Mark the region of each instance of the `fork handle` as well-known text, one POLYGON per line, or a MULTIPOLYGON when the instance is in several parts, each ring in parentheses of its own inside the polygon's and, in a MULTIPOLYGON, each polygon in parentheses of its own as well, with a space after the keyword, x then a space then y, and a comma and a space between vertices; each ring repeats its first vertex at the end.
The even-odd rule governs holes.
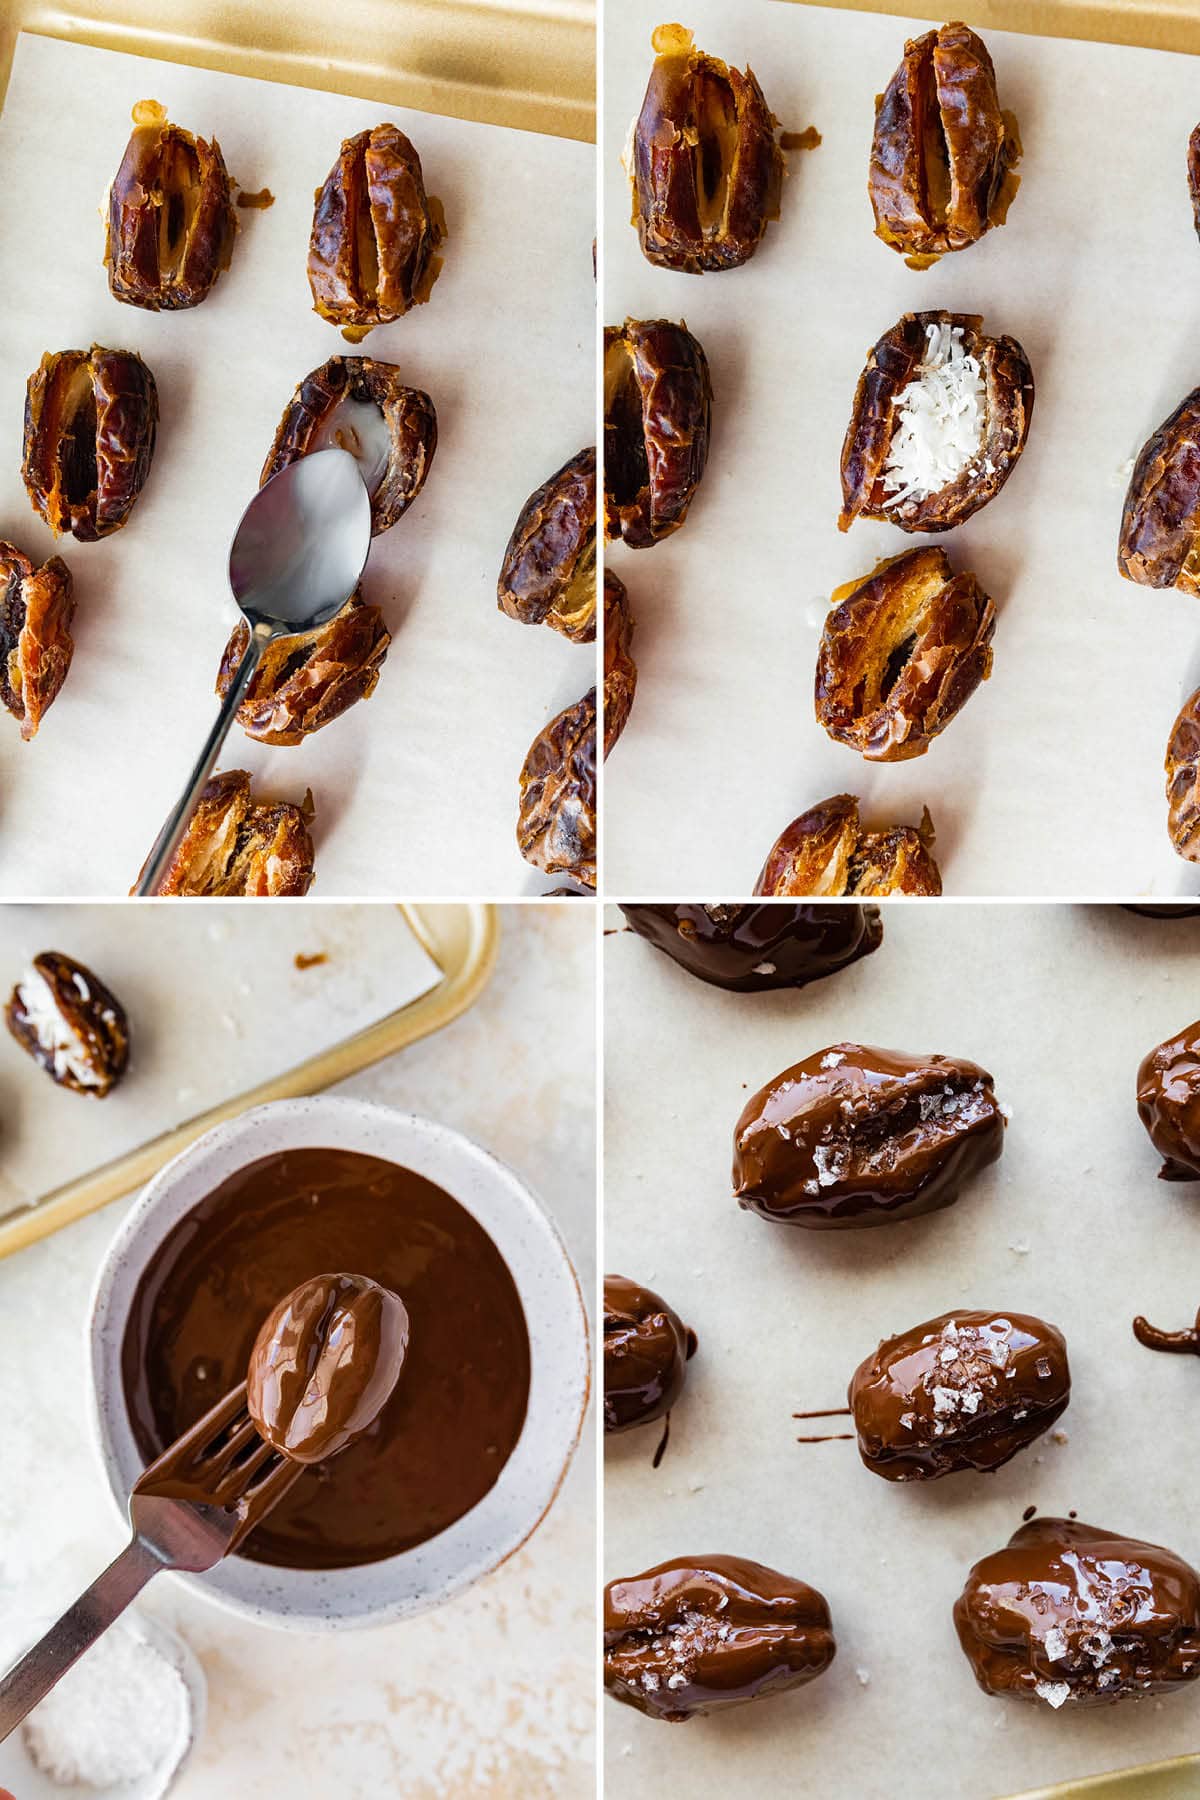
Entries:
POLYGON ((4 1741, 36 1705, 138 1595, 150 1578, 165 1566, 141 1538, 135 1538, 46 1633, 0 1681, 0 1742, 4 1741))

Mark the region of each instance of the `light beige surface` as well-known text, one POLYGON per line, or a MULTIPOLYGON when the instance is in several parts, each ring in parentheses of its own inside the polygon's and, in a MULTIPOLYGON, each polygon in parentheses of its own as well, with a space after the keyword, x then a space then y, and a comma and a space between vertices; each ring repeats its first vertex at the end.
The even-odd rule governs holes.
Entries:
POLYGON ((605 1702, 610 1800, 668 1791, 706 1796, 756 1794, 804 1789, 832 1800, 975 1800, 1194 1750, 1200 1740, 1200 1689, 1083 1713, 1001 1702, 982 1695, 957 1644, 950 1611, 971 1563, 1006 1542, 1028 1504, 1164 1543, 1200 1564, 1194 1453, 1200 1370, 1193 1359, 1151 1354, 1131 1337, 1135 1311, 1169 1328, 1190 1323, 1199 1300, 1200 1198, 1186 1187, 1156 1181, 1157 1159, 1135 1115, 1134 1078, 1141 1055, 1200 1012, 1200 920, 1161 924, 1112 908, 891 907, 875 955, 799 993, 734 996, 699 983, 631 933, 607 938, 606 1267, 657 1288, 699 1336, 663 1465, 653 1471, 654 1428, 609 1441, 606 1454, 605 1578, 632 1574, 673 1555, 727 1550, 807 1578, 829 1598, 840 1651, 829 1673, 797 1693, 673 1728, 605 1702), (1003 1156, 948 1211, 878 1230, 815 1232, 764 1223, 730 1199, 732 1130, 749 1093, 796 1060, 843 1038, 982 1061, 1012 1115, 1003 1156), (851 1372, 880 1338, 953 1308, 977 1306, 1030 1310, 1065 1330, 1075 1384, 1059 1442, 1045 1436, 998 1472, 899 1488, 867 1473, 852 1442, 799 1445, 793 1412, 842 1405, 851 1372))
POLYGON ((1199 378, 1200 255, 1184 174, 1187 138, 1200 113, 1195 60, 1186 56, 1000 33, 974 10, 995 59, 1002 105, 1017 111, 1023 140, 1022 184, 1005 227, 921 275, 875 238, 866 185, 875 96, 889 80, 915 21, 756 0, 736 9, 702 0, 674 15, 652 0, 611 0, 605 58, 606 316, 684 316, 709 353, 715 396, 711 463, 684 529, 649 552, 613 552, 638 624, 639 693, 630 724, 607 769, 609 892, 747 894, 774 838, 805 807, 842 790, 861 794, 871 821, 915 823, 930 805, 948 894, 1113 894, 1194 890, 1195 872, 1174 857, 1166 835, 1162 759, 1175 711, 1200 678, 1195 600, 1137 588, 1116 575, 1115 548, 1128 465, 1144 440, 1199 378), (982 313, 986 330, 1016 335, 1031 359, 1038 392, 1027 450, 1000 496, 945 541, 959 566, 972 567, 999 607, 993 674, 923 759, 875 768, 828 738, 811 711, 817 645, 831 590, 923 539, 870 521, 838 534, 840 447, 868 347, 906 311, 935 308, 982 313), (653 25, 679 15, 705 50, 757 70, 770 106, 789 130, 816 124, 822 146, 790 157, 781 217, 747 268, 698 278, 655 269, 640 254, 617 157, 646 85, 653 25))
MULTIPOLYGON (((276 1800, 285 1792, 299 1800, 442 1799, 581 1799, 592 1794, 594 1461, 586 1436, 556 1506, 522 1553, 451 1606, 397 1627, 321 1638, 267 1632, 229 1619, 199 1598, 161 1583, 144 1604, 183 1632, 203 1661, 210 1682, 210 1725, 197 1759, 177 1791, 180 1800, 276 1800)), ((346 1084, 341 1091, 429 1114, 471 1134, 532 1182, 562 1231, 590 1301, 594 1266, 594 958, 591 908, 506 908, 497 973, 476 1005, 452 1026, 346 1084)), ((120 1536, 86 1426, 84 1320, 94 1273, 118 1218, 114 1207, 0 1264, 0 1358, 7 1398, 0 1502, 0 1612, 10 1621, 64 1606, 118 1546, 120 1536)), ((212 1045, 196 1042, 196 1062, 212 1054, 212 1045)))
POLYGON ((548 718, 592 684, 592 652, 504 618, 495 607, 495 575, 526 495, 593 436, 593 154, 585 145, 26 36, 19 42, 0 126, 0 258, 21 276, 0 347, 0 533, 41 558, 53 542, 26 499, 19 472, 24 383, 44 352, 98 342, 141 352, 159 382, 162 418, 151 476, 126 529, 97 545, 59 544, 77 582, 76 658, 66 685, 32 746, 0 733, 0 783, 5 794, 0 893, 125 893, 183 781, 215 711, 212 681, 236 614, 224 575, 229 542, 296 383, 328 357, 350 350, 337 329, 314 315, 304 267, 314 198, 346 136, 390 118, 410 133, 449 221, 444 267, 429 304, 370 334, 360 353, 395 362, 437 405, 440 444, 424 490, 403 521, 373 544, 363 593, 382 607, 394 640, 375 695, 298 747, 269 750, 233 731, 221 763, 259 773, 269 794, 316 800, 317 895, 490 895, 536 891, 548 885, 520 859, 515 843, 518 774, 530 742, 548 718), (106 288, 100 207, 127 140, 133 102, 157 97, 179 123, 219 139, 233 177, 277 196, 267 212, 243 212, 232 266, 207 301, 189 313, 156 315, 116 303, 106 288), (53 205, 30 203, 52 183, 53 205))

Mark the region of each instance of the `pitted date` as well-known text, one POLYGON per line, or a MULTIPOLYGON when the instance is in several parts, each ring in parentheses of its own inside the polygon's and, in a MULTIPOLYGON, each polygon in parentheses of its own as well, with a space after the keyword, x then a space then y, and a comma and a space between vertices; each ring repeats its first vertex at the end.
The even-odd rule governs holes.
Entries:
POLYGON ((307 893, 314 876, 314 851, 309 826, 314 815, 311 793, 300 806, 289 802, 262 803, 255 800, 247 771, 229 770, 210 778, 157 890, 159 896, 210 897, 299 897, 307 893))
POLYGON ((625 586, 613 572, 606 567, 604 577, 604 669, 603 690, 604 712, 604 757, 608 756, 624 729, 630 714, 636 689, 637 669, 631 650, 634 627, 625 586))
POLYGON ((985 1472, 999 1468, 1044 1432, 1064 1413, 1070 1398, 1070 1376, 1064 1337, 1057 1328, 1027 1314, 965 1310, 941 1315, 885 1341, 856 1370, 847 1392, 860 1456, 868 1470, 890 1481, 927 1481, 965 1470, 985 1472))
MULTIPOLYGON (((333 618, 310 632, 274 639, 268 644, 235 717, 249 738, 275 745, 294 745, 332 721, 358 701, 368 699, 374 691, 391 641, 380 607, 366 603, 357 591, 333 618)), ((233 681, 249 643, 249 629, 244 621, 235 627, 224 651, 216 682, 216 693, 223 698, 233 681)))
POLYGON ((965 1182, 1002 1154, 1006 1121, 994 1093, 991 1074, 971 1061, 939 1055, 917 1056, 850 1043, 837 1043, 782 1072, 749 1099, 736 1126, 733 1183, 738 1204, 766 1219, 812 1228, 876 1226, 951 1206, 965 1182))
POLYGON ((889 561, 839 599, 826 619, 816 666, 815 714, 830 736, 872 761, 901 761, 923 754, 991 671, 995 608, 971 572, 955 573, 943 548, 939 546, 916 549, 889 561))
POLYGON ((874 951, 882 940, 883 926, 878 907, 854 905, 731 905, 681 903, 624 905, 620 908, 631 928, 697 978, 731 991, 746 992, 802 987, 833 974, 874 951))
POLYGON ((633 194, 633 217, 644 256, 658 266, 695 274, 741 266, 754 254, 769 222, 778 218, 785 161, 776 138, 776 122, 749 67, 744 73, 692 48, 692 33, 674 25, 655 31, 656 57, 633 136, 630 175, 633 194))
POLYGON ((564 874, 581 887, 593 892, 596 885, 597 824, 596 813, 596 696, 593 688, 579 702, 556 715, 535 739, 527 755, 519 779, 520 800, 517 839, 522 858, 549 874, 564 874))
POLYGON ((39 568, 14 545, 0 540, 0 701, 20 724, 22 738, 29 742, 36 734, 42 718, 63 687, 75 649, 70 629, 75 610, 72 578, 64 562, 55 555, 39 568))
POLYGON ((766 897, 841 896, 876 898, 896 894, 936 896, 942 893, 941 875, 931 853, 935 837, 933 822, 926 808, 920 826, 901 826, 878 832, 863 830, 857 796, 842 793, 819 803, 792 821, 772 846, 754 887, 754 895, 766 897))
POLYGON ((609 539, 621 538, 632 548, 647 548, 681 527, 708 462, 712 393, 707 357, 697 339, 682 325, 666 320, 626 321, 623 327, 606 328, 604 336, 605 427, 604 434, 605 532, 609 539))
POLYGON ((440 246, 446 235, 441 203, 426 194, 419 155, 409 139, 393 124, 384 124, 342 142, 339 158, 316 196, 307 270, 316 313, 329 321, 355 330, 398 320, 414 306, 427 301, 441 268, 440 246))
POLYGON ((1200 1020, 1152 1049, 1142 1061, 1137 1072, 1136 1094, 1138 1115, 1155 1149, 1164 1159, 1158 1178, 1173 1181, 1194 1181, 1200 1179, 1200 1020))
POLYGON ((1200 594, 1200 387, 1189 393, 1144 445, 1135 462, 1124 504, 1117 558, 1119 572, 1133 582, 1155 588, 1175 587, 1188 594, 1200 594))
POLYGON ((56 1083, 72 1091, 103 1099, 118 1084, 127 1070, 130 1051, 130 1034, 125 1010, 109 988, 83 964, 59 952, 48 951, 35 956, 30 968, 14 988, 6 1007, 5 1020, 11 1036, 56 1083))
POLYGON ((228 173, 219 146, 166 121, 165 116, 136 124, 109 194, 105 258, 111 291, 116 300, 152 311, 187 309, 202 302, 230 263, 237 226, 228 173))
POLYGON ((1184 704, 1173 725, 1165 757, 1166 791, 1168 806, 1168 832, 1177 855, 1191 862, 1200 862, 1200 688, 1184 704))
POLYGON ((954 21, 905 44, 904 58, 877 103, 868 186, 879 239, 899 252, 919 259, 919 266, 975 243, 993 226, 1002 224, 1017 180, 1008 173, 1021 154, 1014 122, 1000 110, 993 62, 983 41, 963 23, 954 21))
POLYGON ((343 448, 359 460, 370 490, 373 537, 387 531, 401 518, 423 488, 437 448, 437 414, 429 394, 404 384, 397 366, 368 357, 334 356, 303 379, 286 408, 260 476, 260 485, 300 457, 331 447, 343 448), (386 456, 379 458, 374 440, 380 432, 386 441, 386 456))
POLYGON ((124 526, 148 476, 154 449, 158 415, 157 388, 151 371, 137 354, 94 346, 90 351, 47 353, 27 383, 22 476, 33 507, 57 536, 68 531, 82 542, 96 541, 124 526))
POLYGON ((976 1562, 954 1607, 955 1629, 979 1685, 986 1694, 1060 1708, 1103 1704, 1130 1696, 1172 1692, 1200 1676, 1200 1574, 1172 1551, 1069 1518, 1039 1517, 1021 1526, 1004 1548, 976 1562))
POLYGON ((596 456, 594 446, 581 451, 538 488, 524 504, 506 548, 498 583, 498 606, 509 616, 523 623, 548 625, 573 642, 593 643, 596 629, 596 456))
POLYGON ((674 1722, 776 1694, 813 1680, 827 1669, 837 1651, 829 1609, 824 1597, 807 1583, 750 1560, 725 1554, 667 1561, 637 1576, 610 1582, 605 1590, 604 1681, 610 1695, 651 1717, 674 1722))
POLYGON ((604 1276, 604 1432, 619 1433, 667 1416, 678 1399, 685 1383, 687 1365, 697 1348, 696 1332, 684 1326, 677 1313, 656 1293, 619 1276, 604 1276))

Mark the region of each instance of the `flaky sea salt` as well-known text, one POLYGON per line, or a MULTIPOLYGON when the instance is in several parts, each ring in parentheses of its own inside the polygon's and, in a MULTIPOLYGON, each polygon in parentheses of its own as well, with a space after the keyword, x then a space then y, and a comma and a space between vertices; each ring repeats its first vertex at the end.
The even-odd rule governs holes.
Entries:
POLYGON ((1057 1710, 1069 1699, 1071 1691, 1070 1686, 1067 1682, 1050 1683, 1038 1680, 1035 1684, 1035 1692, 1053 1708, 1057 1710))
POLYGON ((1046 1634, 1044 1641, 1045 1652, 1048 1660, 1052 1663, 1066 1659, 1068 1651, 1068 1642, 1064 1631, 1058 1627, 1052 1627, 1046 1634))
POLYGON ((109 1787, 172 1768, 182 1756, 188 1736, 190 1718, 188 1692, 179 1671, 159 1651, 125 1627, 115 1626, 96 1643, 27 1718, 22 1728, 26 1747, 35 1765, 54 1781, 65 1786, 109 1787))

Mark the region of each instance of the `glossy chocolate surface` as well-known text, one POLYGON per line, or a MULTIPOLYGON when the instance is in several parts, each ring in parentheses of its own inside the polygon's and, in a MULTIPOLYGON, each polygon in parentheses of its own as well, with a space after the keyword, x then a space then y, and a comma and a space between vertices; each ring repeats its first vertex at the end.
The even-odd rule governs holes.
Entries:
POLYGON ((1177 919, 1195 916, 1200 913, 1200 905, 1187 903, 1177 904, 1150 904, 1146 905, 1126 904, 1123 909, 1139 915, 1160 919, 1177 919))
POLYGON ((1064 1337, 1055 1327, 1027 1314, 963 1310, 938 1317, 882 1342, 855 1372, 847 1393, 863 1462, 873 1472, 891 1481, 929 1480, 963 1470, 990 1471, 1001 1466, 1044 1431, 1063 1413, 1069 1401, 1070 1377, 1064 1337))
POLYGON ((620 908, 632 929, 700 979, 727 989, 744 992, 804 986, 840 970, 877 949, 884 932, 878 907, 853 904, 797 905, 785 904, 727 904, 626 905, 620 908))
POLYGON ((673 1722, 777 1693, 814 1679, 830 1665, 836 1650, 828 1605, 822 1595, 807 1584, 758 1563, 733 1556, 713 1555, 673 1559, 632 1578, 613 1581, 605 1590, 604 1685, 613 1696, 652 1717, 673 1722))
POLYGON ((1185 1181, 1200 1179, 1200 1020, 1175 1037, 1160 1044, 1143 1059, 1137 1074, 1137 1112, 1156 1150, 1164 1157, 1159 1179, 1185 1181))
POLYGON ((1172 1551, 1069 1519, 1046 1517, 1022 1525, 1003 1549, 975 1564, 953 1612, 959 1640, 980 1686, 988 1693, 1058 1707, 1101 1704, 1133 1695, 1169 1692, 1200 1675, 1200 1575, 1172 1551))
POLYGON ((820 1051, 781 1073, 750 1099, 736 1124, 733 1185, 739 1204, 765 1218, 812 1228, 874 1226, 936 1210, 954 1202, 963 1183, 1002 1153, 1005 1123, 988 1072, 972 1062, 936 1055, 921 1057, 843 1042, 820 1051))
POLYGON ((243 1377, 265 1318, 291 1290, 333 1268, 350 1267, 403 1297, 412 1330, 403 1376, 375 1422, 333 1460, 307 1472, 239 1552, 258 1562, 311 1569, 348 1567, 378 1560, 429 1540, 471 1509, 493 1486, 521 1434, 531 1378, 529 1340, 517 1287, 493 1240, 453 1197, 412 1171, 356 1152, 308 1148, 286 1151, 250 1164, 218 1187, 178 1223, 151 1259, 134 1296, 122 1346, 123 1380, 133 1433, 143 1455, 150 1461, 243 1377))
POLYGON ((687 1363, 697 1348, 697 1337, 659 1295, 622 1277, 604 1276, 604 1432, 619 1433, 666 1416, 677 1400, 685 1382, 687 1363))

